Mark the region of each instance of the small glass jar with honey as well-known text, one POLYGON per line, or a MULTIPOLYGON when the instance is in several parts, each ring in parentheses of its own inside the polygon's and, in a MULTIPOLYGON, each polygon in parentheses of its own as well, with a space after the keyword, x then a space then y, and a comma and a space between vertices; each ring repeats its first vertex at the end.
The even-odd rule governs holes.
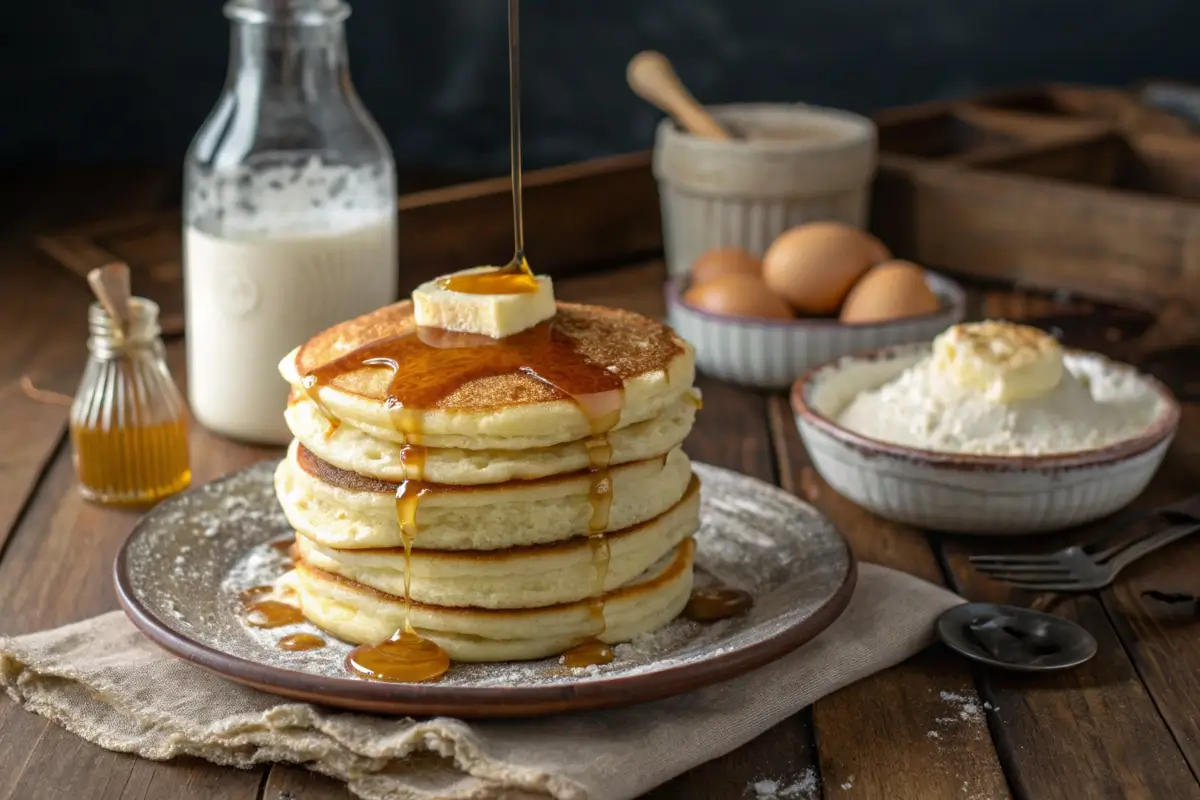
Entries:
POLYGON ((147 505, 188 487, 191 477, 184 401, 168 370, 158 319, 159 307, 150 300, 134 297, 126 300, 119 320, 99 302, 89 308, 89 360, 70 410, 69 424, 74 463, 82 494, 89 500, 114 505, 147 505))

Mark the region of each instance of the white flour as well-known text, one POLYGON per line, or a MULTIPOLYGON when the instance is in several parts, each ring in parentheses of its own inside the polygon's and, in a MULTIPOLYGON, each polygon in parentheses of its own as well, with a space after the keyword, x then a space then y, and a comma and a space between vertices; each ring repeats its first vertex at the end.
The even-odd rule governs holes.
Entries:
POLYGON ((984 710, 994 710, 988 703, 979 704, 976 698, 955 692, 941 691, 938 698, 950 707, 946 714, 935 719, 936 728, 927 731, 927 737, 936 740, 968 737, 976 738, 987 735, 984 710))
POLYGON ((1064 372, 1059 385, 1045 395, 1003 403, 992 400, 980 392, 965 389, 931 368, 931 358, 924 358, 881 387, 860 393, 838 414, 837 421, 848 429, 877 440, 931 451, 999 455, 1042 455, 1100 448, 1137 435, 1151 426, 1161 409, 1161 398, 1135 373, 1098 356, 1070 354, 1063 356, 1064 372))
POLYGON ((819 783, 815 771, 811 767, 798 775, 786 778, 774 779, 763 778, 751 783, 744 794, 752 797, 756 800, 814 800, 819 794, 819 783))

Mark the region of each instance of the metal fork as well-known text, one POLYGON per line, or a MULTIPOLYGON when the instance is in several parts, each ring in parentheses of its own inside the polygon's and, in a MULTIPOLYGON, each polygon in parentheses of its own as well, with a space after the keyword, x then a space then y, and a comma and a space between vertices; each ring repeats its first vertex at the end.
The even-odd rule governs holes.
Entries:
MULTIPOLYGON (((969 563, 991 578, 1017 587, 1039 591, 1082 591, 1099 589, 1111 584, 1121 570, 1138 559, 1200 530, 1200 495, 1152 511, 1147 517, 1162 517, 1177 524, 1132 540, 1124 540, 1096 550, 1097 544, 1085 546, 1074 545, 1048 554, 994 555, 970 556, 969 563)), ((1111 541, 1115 536, 1111 533, 1101 538, 1101 544, 1111 541)))

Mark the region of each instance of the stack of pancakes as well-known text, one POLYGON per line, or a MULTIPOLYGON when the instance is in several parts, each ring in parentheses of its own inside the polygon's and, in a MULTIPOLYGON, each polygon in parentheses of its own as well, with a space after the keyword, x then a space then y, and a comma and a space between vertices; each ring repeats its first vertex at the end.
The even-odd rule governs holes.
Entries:
POLYGON ((312 623, 348 642, 371 645, 386 640, 409 621, 417 633, 439 644, 454 661, 529 660, 557 654, 592 638, 612 644, 661 627, 681 612, 692 590, 692 534, 698 527, 699 486, 681 446, 699 406, 692 349, 663 324, 629 312, 560 302, 556 317, 511 341, 419 343, 411 303, 402 302, 326 330, 284 358, 280 371, 293 388, 285 418, 295 438, 276 474, 277 495, 296 534, 293 568, 279 585, 312 623), (618 390, 607 393, 610 413, 596 417, 597 396, 576 396, 563 388, 579 365, 607 371, 618 390), (550 342, 579 362, 546 366, 539 342, 550 342), (436 383, 441 387, 422 408, 399 400, 436 383), (419 359, 394 356, 415 346, 419 359))

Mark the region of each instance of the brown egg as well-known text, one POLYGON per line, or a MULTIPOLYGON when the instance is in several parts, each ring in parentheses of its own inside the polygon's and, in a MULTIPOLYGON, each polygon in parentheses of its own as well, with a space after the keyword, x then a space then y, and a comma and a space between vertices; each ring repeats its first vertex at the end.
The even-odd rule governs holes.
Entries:
POLYGON ((893 255, 887 246, 881 240, 874 236, 870 236, 870 240, 872 248, 873 258, 873 263, 876 264, 882 263, 893 259, 893 255))
POLYGON ((707 282, 721 275, 737 273, 762 276, 762 261, 742 249, 734 247, 721 247, 706 251, 691 265, 690 272, 692 283, 699 284, 707 282))
POLYGON ((940 300, 926 284, 923 269, 913 263, 902 260, 891 260, 873 267, 855 284, 843 304, 839 318, 843 323, 858 324, 889 321, 936 312, 940 307, 940 300))
POLYGON ((824 221, 804 224, 784 232, 771 245, 763 257, 763 276, 769 288, 803 314, 821 316, 835 314, 857 279, 878 262, 881 255, 887 253, 886 247, 869 233, 841 223, 824 221))
POLYGON ((794 316, 787 303, 771 292, 760 277, 742 273, 733 273, 719 276, 707 282, 693 286, 683 295, 684 302, 698 309, 721 315, 779 319, 788 319, 794 316))

